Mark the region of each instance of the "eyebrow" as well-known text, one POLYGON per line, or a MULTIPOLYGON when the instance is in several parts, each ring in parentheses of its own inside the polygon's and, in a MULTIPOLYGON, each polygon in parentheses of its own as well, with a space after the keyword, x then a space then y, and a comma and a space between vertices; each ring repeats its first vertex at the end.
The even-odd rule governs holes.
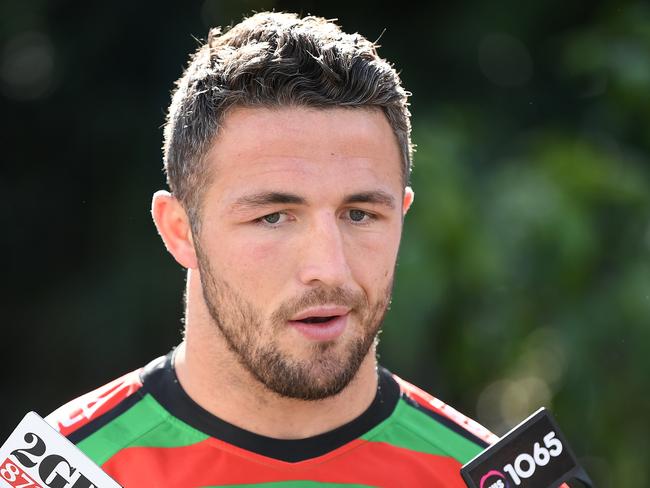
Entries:
MULTIPOLYGON (((262 207, 278 204, 292 204, 303 205, 307 203, 305 198, 295 194, 282 192, 261 192, 250 195, 246 195, 239 198, 232 204, 232 208, 239 208, 246 209, 262 207)), ((392 209, 395 208, 395 200, 393 196, 381 190, 372 190, 374 191, 360 192, 347 196, 344 201, 345 204, 360 203, 366 203, 382 205, 392 209)))
POLYGON ((235 207, 251 208, 262 207, 277 204, 304 204, 307 202, 304 198, 294 194, 281 192, 261 192, 255 194, 242 196, 235 201, 232 206, 235 207))
POLYGON ((381 190, 376 190, 374 191, 370 191, 352 194, 345 199, 345 204, 356 203, 367 203, 383 205, 391 209, 395 208, 395 200, 393 196, 381 190))

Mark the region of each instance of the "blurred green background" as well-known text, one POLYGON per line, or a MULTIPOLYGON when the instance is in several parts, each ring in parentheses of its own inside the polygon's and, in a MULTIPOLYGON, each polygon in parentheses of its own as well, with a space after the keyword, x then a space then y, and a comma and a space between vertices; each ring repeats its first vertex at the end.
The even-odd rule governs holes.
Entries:
POLYGON ((413 184, 417 200, 406 222, 393 304, 382 335, 381 362, 401 376, 412 381, 501 434, 543 404, 551 409, 589 472, 601 487, 650 487, 650 379, 650 3, 630 1, 436 2, 414 8, 403 2, 283 1, 122 1, 105 2, 5 0, 0 5, 0 90, 2 165, 0 176, 3 273, 3 349, 5 378, 0 389, 0 433, 4 440, 23 414, 32 409, 44 415, 63 402, 167 352, 180 338, 184 273, 164 251, 148 215, 151 193, 164 186, 160 150, 164 115, 173 81, 180 76, 188 56, 211 25, 227 25, 252 11, 273 8, 338 18, 343 28, 379 40, 381 54, 394 62, 410 92, 416 151, 413 184))

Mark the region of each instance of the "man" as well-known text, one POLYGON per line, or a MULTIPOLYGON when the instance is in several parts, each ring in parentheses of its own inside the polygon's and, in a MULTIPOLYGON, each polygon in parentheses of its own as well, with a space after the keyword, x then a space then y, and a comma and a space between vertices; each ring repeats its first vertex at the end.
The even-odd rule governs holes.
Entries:
POLYGON ((188 487, 232 485, 305 486, 463 486, 458 468, 492 441, 490 433, 437 400, 376 365, 377 335, 389 302, 404 216, 414 198, 408 184, 411 156, 408 98, 394 69, 376 54, 375 46, 358 34, 345 34, 333 23, 321 18, 259 12, 222 34, 214 28, 177 84, 165 129, 164 159, 171 193, 158 192, 153 197, 152 216, 167 250, 187 271, 185 338, 173 352, 57 410, 47 419, 125 487, 188 487))

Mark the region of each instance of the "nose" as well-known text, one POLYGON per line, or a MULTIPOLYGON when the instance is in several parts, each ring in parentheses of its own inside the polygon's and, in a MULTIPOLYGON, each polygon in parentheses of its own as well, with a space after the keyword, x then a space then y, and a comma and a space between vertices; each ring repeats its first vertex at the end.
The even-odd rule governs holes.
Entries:
POLYGON ((323 285, 329 287, 341 287, 347 283, 351 274, 346 254, 346 249, 344 236, 335 215, 329 213, 320 216, 310 225, 304 238, 300 255, 299 279, 303 284, 311 286, 323 285))

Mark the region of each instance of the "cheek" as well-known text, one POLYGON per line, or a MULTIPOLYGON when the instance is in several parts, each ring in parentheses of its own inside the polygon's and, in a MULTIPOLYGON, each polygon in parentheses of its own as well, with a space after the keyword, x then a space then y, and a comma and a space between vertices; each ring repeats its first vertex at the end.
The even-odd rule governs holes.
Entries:
POLYGON ((357 280, 363 283, 364 287, 374 289, 384 287, 393 275, 399 246, 400 232, 392 230, 349 240, 347 258, 349 266, 357 280))
POLYGON ((284 278, 289 272, 290 264, 287 259, 291 254, 281 241, 265 239, 235 239, 228 243, 222 243, 218 258, 225 273, 232 282, 239 283, 240 287, 250 287, 260 290, 268 286, 275 286, 274 282, 284 278))

